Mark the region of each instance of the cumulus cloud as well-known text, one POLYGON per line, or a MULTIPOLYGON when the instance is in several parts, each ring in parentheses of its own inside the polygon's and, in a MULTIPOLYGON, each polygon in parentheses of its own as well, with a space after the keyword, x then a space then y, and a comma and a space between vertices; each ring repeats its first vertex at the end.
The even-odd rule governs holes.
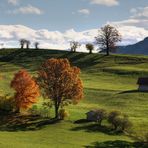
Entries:
POLYGON ((29 5, 27 6, 22 7, 12 10, 8 11, 9 14, 34 14, 39 15, 43 14, 43 11, 38 8, 31 5, 29 5))
POLYGON ((90 2, 91 4, 104 5, 109 7, 114 6, 120 5, 119 4, 118 0, 90 0, 90 2))
MULTIPOLYGON (((94 38, 97 34, 97 31, 93 30, 90 30, 82 32, 76 32, 76 31, 72 29, 68 30, 63 33, 58 31, 49 31, 45 29, 37 30, 32 29, 28 27, 20 25, 0 25, 0 39, 1 43, 4 43, 5 47, 18 47, 19 45, 19 40, 22 38, 30 40, 32 43, 36 41, 37 41, 40 43, 40 47, 42 48, 55 49, 53 48, 59 49, 63 49, 67 50, 69 47, 69 42, 73 40, 78 41, 83 44, 87 42, 93 42, 94 38)), ((82 51, 82 49, 78 50, 81 51, 82 51)), ((81 49, 83 47, 82 45, 81 49)))
POLYGON ((146 24, 148 24, 148 20, 146 19, 141 20, 139 19, 126 19, 128 20, 118 21, 113 23, 116 24, 127 26, 134 26, 143 28, 148 29, 148 25, 146 24))
POLYGON ((78 13, 86 15, 89 15, 90 14, 90 10, 88 9, 80 9, 82 10, 78 10, 78 13))
POLYGON ((8 0, 8 3, 14 5, 18 5, 20 0, 8 0))
POLYGON ((133 13, 133 16, 132 14, 131 18, 140 19, 148 19, 148 7, 142 7, 144 8, 141 7, 137 7, 139 8, 135 8, 131 9, 131 13, 133 13))
POLYGON ((148 22, 148 7, 140 7, 138 8, 133 8, 130 10, 131 14, 130 18, 125 20, 114 22, 114 24, 117 24, 127 26, 134 26, 143 28, 148 29, 148 24, 147 26, 148 22))
POLYGON ((127 26, 119 25, 117 26, 116 26, 120 33, 121 33, 123 41, 122 40, 121 45, 127 45, 136 43, 142 40, 146 37, 148 37, 148 30, 145 29, 140 27, 132 26, 127 26))
MULTIPOLYGON (((19 45, 19 40, 23 38, 26 39, 30 40, 32 42, 32 46, 35 41, 38 41, 40 44, 40 48, 55 49, 67 50, 70 46, 69 47, 69 42, 73 40, 76 41, 80 42, 82 45, 80 49, 77 51, 81 51, 85 52, 87 51, 85 48, 85 44, 90 42, 93 43, 95 42, 94 37, 97 36, 98 32, 98 29, 93 29, 80 32, 78 32, 73 29, 68 30, 63 33, 58 31, 50 31, 46 29, 36 30, 33 29, 25 26, 19 25, 0 25, 0 44, 4 44, 5 47, 18 47, 19 45)), ((118 29, 122 36, 123 40, 120 45, 124 45, 131 44, 135 43, 143 39, 148 36, 148 30, 138 27, 130 26, 116 25, 117 29, 118 29)))

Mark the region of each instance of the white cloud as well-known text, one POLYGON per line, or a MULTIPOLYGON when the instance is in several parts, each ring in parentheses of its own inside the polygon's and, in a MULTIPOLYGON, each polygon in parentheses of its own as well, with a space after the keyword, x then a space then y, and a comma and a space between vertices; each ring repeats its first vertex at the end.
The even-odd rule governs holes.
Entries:
POLYGON ((8 3, 14 5, 18 5, 19 4, 19 0, 8 0, 8 3))
POLYGON ((120 43, 123 45, 127 45, 136 43, 142 40, 146 37, 148 37, 148 30, 147 30, 143 28, 134 26, 129 26, 119 25, 117 26, 116 26, 120 33, 121 33, 123 41, 120 43))
POLYGON ((128 20, 118 21, 113 23, 116 24, 127 26, 134 26, 143 28, 148 29, 148 25, 146 24, 148 24, 148 20, 146 19, 141 20, 139 19, 126 19, 128 20))
MULTIPOLYGON (((87 51, 85 48, 85 44, 89 42, 94 42, 94 37, 97 36, 98 32, 98 29, 93 29, 80 32, 77 32, 73 29, 68 30, 63 33, 58 31, 49 31, 45 29, 37 30, 31 29, 31 28, 20 25, 0 25, 0 44, 4 43, 4 46, 7 47, 17 47, 19 46, 19 42, 18 41, 22 38, 29 39, 32 43, 36 41, 40 42, 40 48, 55 49, 61 49, 67 50, 69 47, 69 42, 72 40, 79 41, 82 45, 80 49, 77 51, 82 51, 86 52, 87 51)), ((122 36, 123 40, 121 44, 123 45, 132 44, 137 42, 143 39, 148 36, 148 30, 147 30, 143 28, 132 26, 116 25, 118 29, 122 36)))
POLYGON ((109 7, 114 6, 120 5, 119 4, 118 0, 90 0, 90 2, 91 4, 104 5, 109 7))
MULTIPOLYGON (((95 30, 86 31, 82 32, 76 32, 76 31, 72 29, 65 31, 67 32, 62 33, 58 31, 49 31, 45 29, 37 30, 31 29, 31 28, 20 25, 0 25, 0 43, 4 43, 5 47, 17 47, 19 46, 19 42, 18 41, 22 38, 29 39, 32 43, 36 41, 40 42, 40 47, 43 48, 54 49, 52 48, 61 49, 65 49, 65 50, 69 48, 69 42, 72 40, 78 41, 82 43, 82 44, 88 42, 93 42, 94 38, 97 34, 97 31, 95 30)), ((82 51, 82 46, 79 51, 82 51)))
POLYGON ((11 11, 11 10, 7 12, 10 14, 34 14, 39 15, 43 14, 43 11, 38 8, 31 5, 29 5, 27 6, 18 8, 11 11))
POLYGON ((139 8, 135 8, 131 9, 131 11, 133 14, 133 16, 130 16, 133 18, 138 19, 136 18, 141 19, 148 19, 148 7, 142 7, 144 8, 140 7, 139 8))
POLYGON ((148 30, 148 24, 147 26, 148 22, 148 7, 142 7, 144 8, 138 7, 140 8, 133 8, 129 11, 132 13, 129 19, 115 22, 113 23, 116 24, 127 26, 134 26, 144 28, 148 30))
POLYGON ((80 9, 82 10, 78 10, 78 13, 86 15, 89 15, 90 14, 90 10, 88 9, 80 9))

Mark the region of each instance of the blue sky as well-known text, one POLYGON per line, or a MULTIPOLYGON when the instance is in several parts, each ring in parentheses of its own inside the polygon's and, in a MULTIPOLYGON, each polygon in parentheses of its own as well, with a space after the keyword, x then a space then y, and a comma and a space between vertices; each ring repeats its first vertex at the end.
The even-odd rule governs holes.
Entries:
MULTIPOLYGON (((91 36, 95 35, 94 30, 99 28, 103 25, 109 22, 112 24, 115 24, 121 28, 119 28, 123 34, 123 36, 126 36, 126 32, 130 26, 131 35, 136 32, 135 38, 131 39, 131 37, 128 32, 130 39, 126 38, 124 42, 133 43, 140 40, 146 36, 148 36, 148 4, 148 0, 1 0, 0 7, 0 35, 0 39, 4 41, 5 37, 3 36, 9 36, 6 38, 7 42, 18 40, 19 37, 18 32, 21 32, 24 36, 31 31, 36 31, 41 34, 47 39, 53 43, 54 39, 56 40, 60 40, 61 44, 66 43, 65 38, 71 39, 75 39, 77 35, 83 32, 81 36, 86 34, 91 34, 91 36), (63 36, 64 41, 62 42, 59 38, 54 36, 63 36), (49 38, 50 35, 53 35, 52 39, 49 38), (13 34, 18 34, 11 38, 13 34), (65 33, 68 35, 65 37, 65 33), (3 32, 1 30, 5 29, 3 32), (12 35, 12 30, 14 31, 12 35)), ((86 41, 85 36, 83 40, 82 37, 80 41, 86 41)), ((36 40, 38 38, 35 36, 36 40)))
POLYGON ((143 7, 148 6, 148 0, 119 0, 117 5, 108 6, 104 4, 93 4, 92 5, 91 0, 9 0, 1 0, 0 8, 0 24, 19 24, 27 26, 35 29, 39 29, 46 28, 46 29, 54 31, 55 30, 64 31, 68 29, 73 28, 78 31, 99 27, 109 21, 119 21, 123 20, 128 19, 131 14, 130 10, 134 8, 143 7), (7 12, 10 11, 14 12, 13 11, 22 7, 29 7, 29 5, 42 11, 42 13, 40 14, 23 14, 19 12, 15 14, 11 14, 7 12), (84 9, 88 9, 90 14, 86 14, 78 12, 78 11, 84 9), (10 1, 16 1, 16 4, 12 2, 10 1))

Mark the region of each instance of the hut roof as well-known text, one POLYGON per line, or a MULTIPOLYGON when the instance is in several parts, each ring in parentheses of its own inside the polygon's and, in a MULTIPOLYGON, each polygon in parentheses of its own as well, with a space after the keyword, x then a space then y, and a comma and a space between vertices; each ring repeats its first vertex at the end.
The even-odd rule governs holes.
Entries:
POLYGON ((137 82, 137 84, 142 85, 148 85, 148 77, 142 77, 144 78, 139 78, 137 82))

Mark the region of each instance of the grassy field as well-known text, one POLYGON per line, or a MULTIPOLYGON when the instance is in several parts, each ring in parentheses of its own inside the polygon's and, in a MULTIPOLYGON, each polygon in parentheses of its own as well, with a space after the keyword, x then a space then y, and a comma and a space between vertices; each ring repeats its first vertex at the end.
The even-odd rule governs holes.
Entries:
MULTIPOLYGON (((2 95, 14 92, 10 89, 9 85, 14 73, 18 71, 21 68, 25 68, 31 72, 29 73, 35 74, 40 65, 44 60, 52 57, 57 58, 68 58, 72 64, 80 67, 82 71, 81 76, 84 83, 85 99, 76 106, 70 105, 67 109, 70 114, 69 118, 59 123, 43 126, 39 128, 34 127, 30 128, 17 126, 19 127, 12 129, 0 127, 0 148, 30 148, 34 147, 39 148, 72 148, 87 147, 85 148, 93 147, 110 148, 123 147, 134 147, 133 142, 135 141, 130 137, 123 134, 117 135, 110 132, 103 128, 99 129, 94 123, 74 124, 74 121, 85 118, 85 113, 90 110, 96 108, 103 108, 109 111, 117 109, 128 115, 133 124, 133 129, 134 133, 141 136, 148 132, 148 120, 147 116, 148 112, 148 93, 140 92, 137 91, 137 79, 141 76, 148 76, 148 57, 146 56, 117 55, 106 56, 99 54, 75 53, 70 53, 65 51, 47 50, 36 50, 32 49, 28 50, 7 49, 5 50, 0 50, 0 74, 1 76, 0 91, 2 95)), ((7 127, 7 124, 3 126, 7 127)))

